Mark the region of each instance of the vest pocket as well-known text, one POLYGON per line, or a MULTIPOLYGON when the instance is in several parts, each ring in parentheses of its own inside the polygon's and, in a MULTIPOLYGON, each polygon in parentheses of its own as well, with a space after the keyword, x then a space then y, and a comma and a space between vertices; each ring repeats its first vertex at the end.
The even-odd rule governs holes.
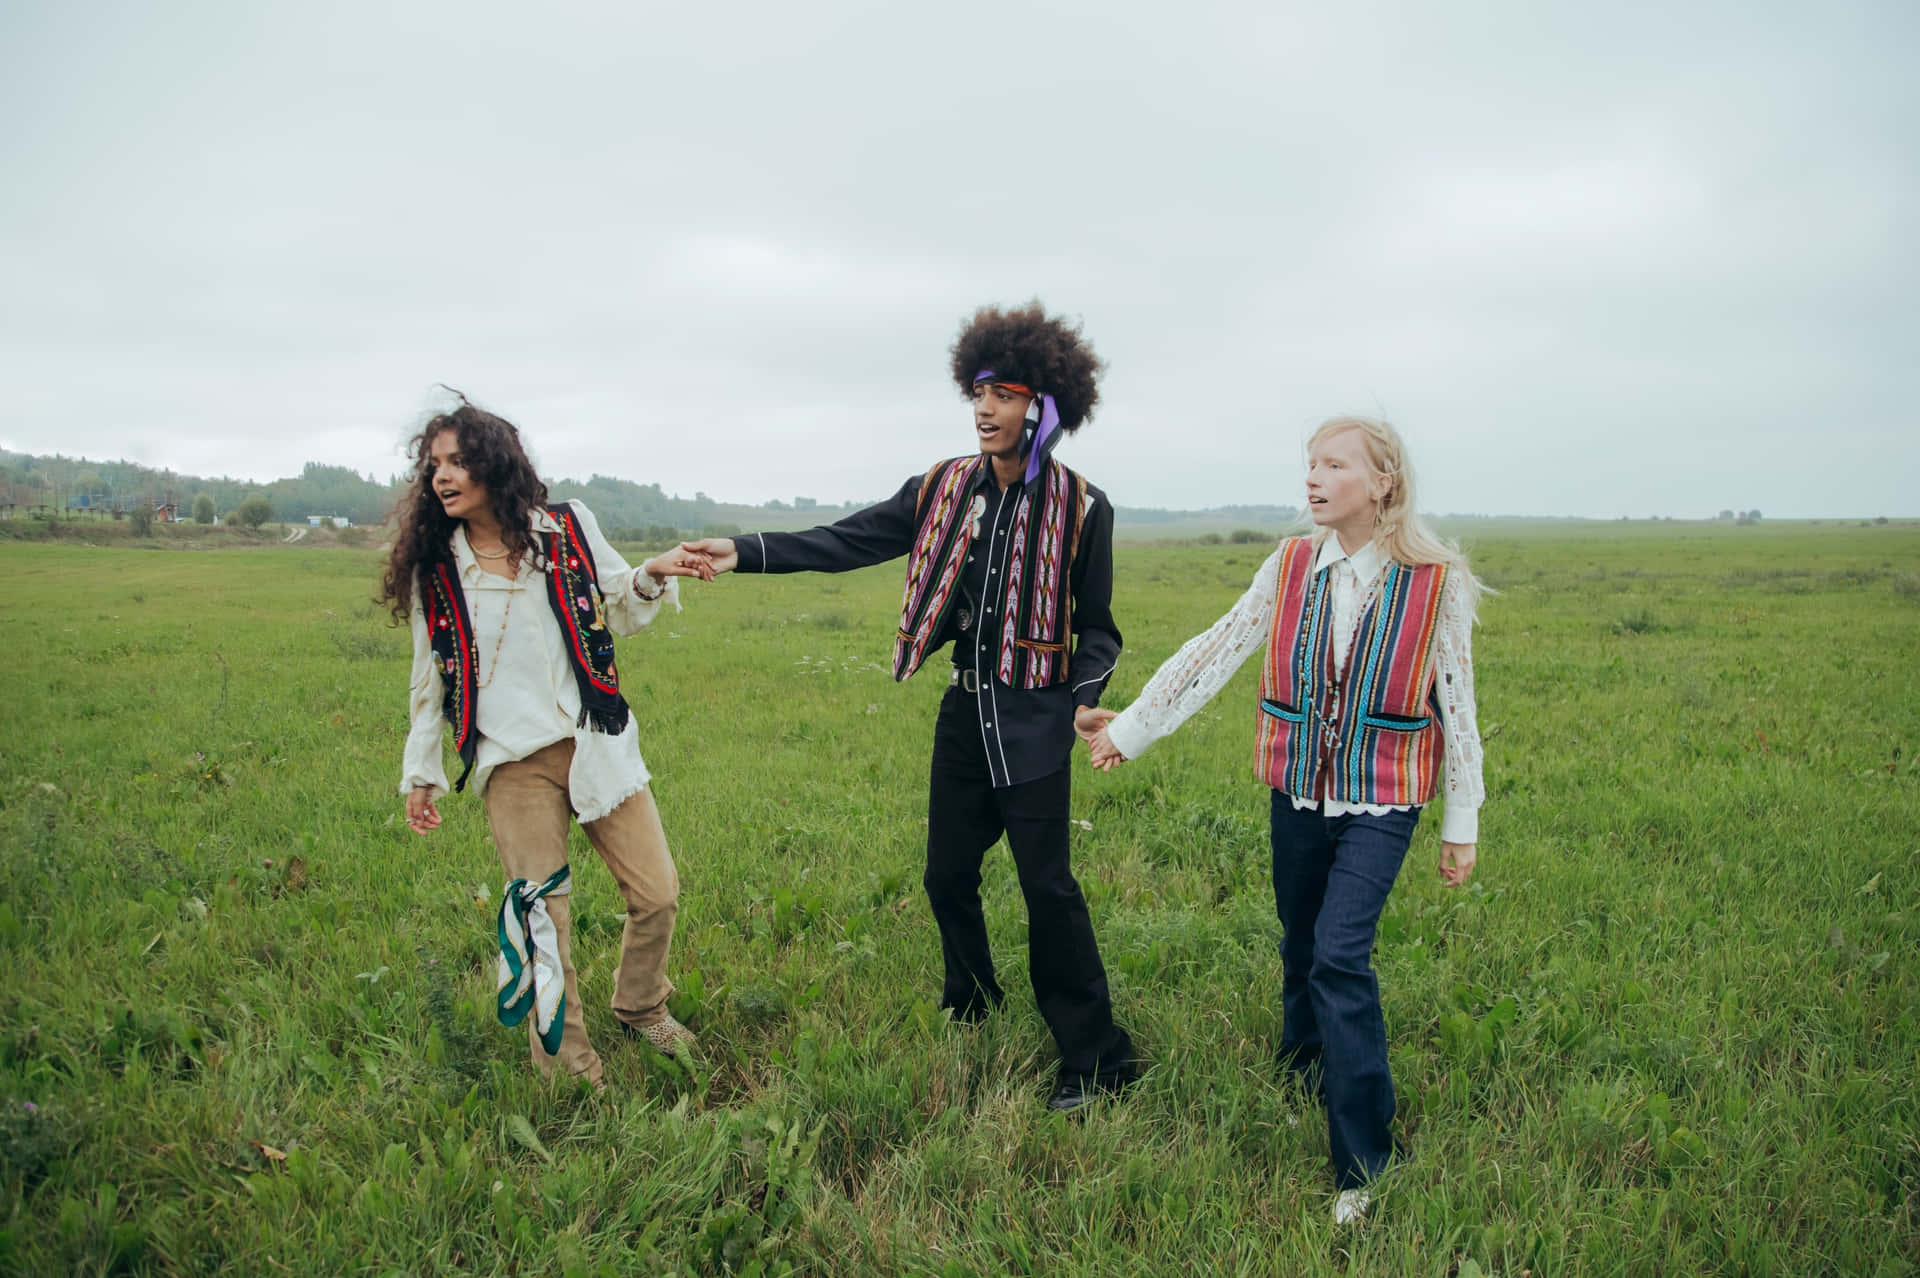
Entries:
POLYGON ((1431 716, 1414 717, 1371 713, 1363 713, 1360 717, 1360 723, 1364 727, 1404 732, 1417 731, 1426 727, 1432 722, 1431 716))
POLYGON ((1305 724, 1308 717, 1302 712, 1269 699, 1262 698, 1260 702, 1261 709, 1265 712, 1290 723, 1305 724))

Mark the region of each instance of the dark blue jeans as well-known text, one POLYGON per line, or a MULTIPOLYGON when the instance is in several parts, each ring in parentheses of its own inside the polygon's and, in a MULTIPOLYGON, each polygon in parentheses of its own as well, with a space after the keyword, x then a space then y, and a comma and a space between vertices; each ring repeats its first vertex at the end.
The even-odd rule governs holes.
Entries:
POLYGON ((1277 911, 1282 926, 1283 1016, 1281 1054, 1284 1062, 1325 1099, 1335 1180, 1341 1189, 1360 1187, 1382 1171, 1395 1152, 1390 1129, 1395 1107, 1377 980, 1370 964, 1376 926, 1419 821, 1419 810, 1327 817, 1318 810, 1296 810, 1289 795, 1274 791, 1271 804, 1273 880, 1277 911))

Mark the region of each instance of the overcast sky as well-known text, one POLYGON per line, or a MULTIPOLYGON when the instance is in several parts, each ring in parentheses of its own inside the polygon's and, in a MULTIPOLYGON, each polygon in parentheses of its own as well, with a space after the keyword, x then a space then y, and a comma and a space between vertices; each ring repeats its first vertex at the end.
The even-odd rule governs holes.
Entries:
POLYGON ((1757 507, 1770 516, 1920 514, 1920 123, 1920 5, 1835 3, 1034 5, 864 4, 89 3, 10 0, 0 14, 0 445, 268 479, 315 459, 388 476, 442 380, 518 422, 547 475, 606 473, 729 501, 873 499, 971 441, 968 415, 946 377, 946 347, 973 306, 1032 298, 1078 319, 1109 365, 1099 416, 1060 453, 1124 505, 1180 507, 1297 500, 1303 434, 1340 410, 1386 414, 1409 436, 1428 510, 1496 513, 1690 515, 1757 507))

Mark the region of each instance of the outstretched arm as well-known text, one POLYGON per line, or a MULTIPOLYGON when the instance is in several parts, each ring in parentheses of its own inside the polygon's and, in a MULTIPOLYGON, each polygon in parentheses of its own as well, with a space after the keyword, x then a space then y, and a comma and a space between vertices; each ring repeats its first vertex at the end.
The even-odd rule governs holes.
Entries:
POLYGON ((657 591, 664 588, 669 577, 688 576, 711 582, 719 571, 728 570, 716 567, 713 556, 700 548, 706 546, 724 543, 731 553, 731 541, 724 539, 708 539, 695 543, 682 543, 646 561, 638 571, 652 579, 652 585, 643 585, 636 579, 636 589, 657 591))
POLYGON ((842 572, 883 562, 905 554, 911 548, 922 476, 914 476, 890 499, 856 512, 836 522, 800 532, 759 532, 732 538, 710 538, 681 544, 684 551, 707 557, 715 574, 732 571, 751 573, 842 572))
MULTIPOLYGON (((660 559, 650 560, 639 569, 634 569, 604 536, 594 516, 584 503, 575 500, 568 503, 574 513, 593 559, 599 589, 605 606, 607 624, 616 635, 631 635, 652 622, 663 607, 680 608, 677 586, 672 574, 657 570, 660 559)), ((667 553, 680 557, 678 550, 667 553)))
POLYGON ((706 538, 681 544, 677 549, 689 566, 684 568, 676 564, 665 566, 662 570, 675 575, 696 575, 709 582, 720 574, 732 571, 737 567, 739 558, 733 538, 706 538))
POLYGON ((1102 749, 1116 762, 1137 757, 1159 739, 1170 734, 1212 699, 1252 653, 1267 641, 1275 604, 1280 553, 1276 551, 1258 570, 1251 585, 1226 615, 1188 642, 1157 670, 1135 702, 1105 727, 1106 745, 1093 744, 1097 760, 1102 749))

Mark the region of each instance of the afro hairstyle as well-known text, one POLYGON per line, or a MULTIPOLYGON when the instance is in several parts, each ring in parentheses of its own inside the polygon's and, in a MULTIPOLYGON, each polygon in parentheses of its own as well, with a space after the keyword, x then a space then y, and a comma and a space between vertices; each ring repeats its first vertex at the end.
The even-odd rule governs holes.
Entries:
POLYGON ((951 348, 951 373, 963 397, 971 397, 976 372, 991 368, 997 381, 1018 383, 1054 397, 1062 429, 1070 434, 1091 418, 1099 397, 1098 378, 1105 367, 1074 323, 1048 316, 1037 298, 1021 308, 981 307, 966 321, 951 348))

